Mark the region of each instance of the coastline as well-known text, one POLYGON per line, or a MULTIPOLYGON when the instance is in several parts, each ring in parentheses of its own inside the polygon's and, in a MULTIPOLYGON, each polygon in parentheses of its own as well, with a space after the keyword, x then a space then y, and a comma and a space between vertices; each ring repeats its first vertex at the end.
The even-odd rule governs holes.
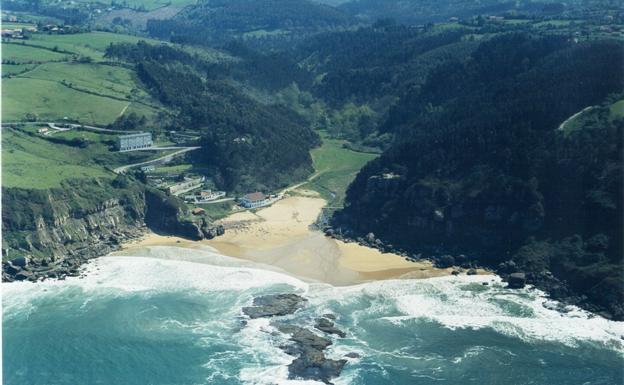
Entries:
MULTIPOLYGON (((453 268, 437 268, 428 260, 410 261, 397 254, 387 253, 355 243, 349 243, 329 237, 311 227, 327 202, 308 193, 283 199, 268 207, 253 212, 249 211, 235 213, 215 223, 225 226, 226 231, 224 235, 210 240, 194 241, 172 236, 164 236, 149 232, 139 239, 124 243, 121 250, 112 255, 131 255, 138 250, 156 246, 169 246, 194 249, 209 247, 223 255, 275 267, 284 272, 308 281, 329 283, 335 286, 345 286, 378 280, 403 278, 408 279, 427 278, 451 275, 453 268)), ((484 270, 479 270, 478 274, 490 274, 484 270)))

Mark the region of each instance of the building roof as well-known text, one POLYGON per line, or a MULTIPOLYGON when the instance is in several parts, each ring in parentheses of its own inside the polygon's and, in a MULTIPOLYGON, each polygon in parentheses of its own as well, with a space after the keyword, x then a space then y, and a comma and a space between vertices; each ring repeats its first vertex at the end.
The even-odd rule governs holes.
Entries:
POLYGON ((264 200, 266 197, 263 193, 259 192, 253 192, 255 193, 251 193, 244 196, 244 199, 246 199, 250 201, 257 201, 264 200))
POLYGON ((196 215, 199 214, 203 213, 206 211, 202 208, 194 208, 192 211, 192 213, 196 215))
POLYGON ((138 137, 142 137, 146 135, 149 135, 151 138, 151 133, 149 132, 141 132, 143 133, 138 133, 126 135, 119 136, 119 139, 126 139, 138 137))

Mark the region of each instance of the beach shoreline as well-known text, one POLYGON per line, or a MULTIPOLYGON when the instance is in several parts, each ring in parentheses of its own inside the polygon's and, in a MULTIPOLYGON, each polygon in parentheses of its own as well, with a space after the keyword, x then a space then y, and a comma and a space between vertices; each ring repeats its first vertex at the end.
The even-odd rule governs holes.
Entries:
MULTIPOLYGON (((158 246, 169 246, 194 249, 203 248, 207 246, 223 255, 259 264, 272 266, 286 273, 308 281, 329 283, 335 286, 345 286, 378 280, 427 278, 451 275, 453 268, 437 268, 428 260, 412 261, 393 253, 383 253, 376 249, 327 237, 321 231, 311 228, 326 203, 324 199, 307 194, 297 196, 291 196, 277 202, 271 206, 253 212, 249 211, 237 212, 215 223, 225 226, 226 231, 224 235, 210 240, 192 241, 178 237, 161 235, 149 232, 139 239, 124 243, 121 250, 112 255, 131 255, 138 250, 158 246)), ((480 269, 479 274, 488 273, 480 269)))

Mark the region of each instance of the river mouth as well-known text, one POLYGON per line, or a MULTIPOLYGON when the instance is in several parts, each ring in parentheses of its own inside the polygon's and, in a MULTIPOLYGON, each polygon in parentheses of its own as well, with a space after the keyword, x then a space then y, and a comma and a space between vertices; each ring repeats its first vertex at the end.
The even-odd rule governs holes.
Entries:
POLYGON ((249 319, 242 311, 259 295, 295 293, 306 299, 305 305, 292 314, 281 316, 280 321, 311 329, 332 342, 325 352, 328 358, 347 361, 339 377, 330 380, 337 384, 433 383, 460 384, 468 378, 477 383, 619 383, 622 373, 624 323, 609 321, 574 308, 566 315, 546 308, 544 294, 530 288, 511 291, 495 276, 469 276, 377 281, 342 287, 308 281, 204 250, 203 263, 188 261, 188 249, 171 248, 157 251, 171 257, 122 256, 97 258, 85 266, 86 278, 71 277, 63 281, 27 282, 4 284, 3 346, 5 383, 20 384, 120 383, 133 384, 282 384, 317 383, 289 378, 288 365, 295 359, 281 348, 289 339, 275 329, 269 318, 249 319), (326 335, 313 328, 317 318, 332 314, 336 325, 346 336, 326 335))

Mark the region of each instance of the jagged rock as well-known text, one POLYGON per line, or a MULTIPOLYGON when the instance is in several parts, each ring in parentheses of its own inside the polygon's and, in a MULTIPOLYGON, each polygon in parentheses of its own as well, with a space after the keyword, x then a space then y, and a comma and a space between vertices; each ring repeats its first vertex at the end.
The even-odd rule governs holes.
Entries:
POLYGON ((352 352, 345 354, 345 357, 350 358, 360 358, 361 356, 361 355, 355 352, 352 352))
POLYGON ((457 270, 453 270, 451 273, 452 275, 457 276, 461 273, 457 270))
POLYGON ((371 232, 370 232, 366 235, 366 239, 370 244, 375 243, 376 239, 375 234, 371 232))
POLYGON ((251 318, 255 318, 279 316, 291 314, 303 306, 307 299, 295 294, 278 294, 274 295, 267 295, 254 298, 252 307, 244 307, 242 311, 251 318))
POLYGON ((517 271, 517 266, 515 262, 513 261, 506 261, 504 262, 499 264, 498 269, 499 272, 504 274, 508 274, 513 273, 517 271))
POLYGON ((509 275, 508 282, 508 287, 511 288, 522 288, 525 286, 526 282, 526 277, 524 273, 520 272, 521 273, 513 273, 509 275))
POLYGON ((466 274, 469 275, 477 275, 477 270, 473 268, 470 268, 467 272, 466 274))
POLYGON ((339 336, 343 338, 346 336, 346 333, 339 329, 335 327, 333 322, 325 318, 320 318, 316 320, 315 326, 317 329, 322 331, 328 334, 334 334, 339 336))
POLYGON ((30 280, 33 275, 33 273, 26 271, 21 271, 14 275, 14 279, 18 281, 30 280))
POLYGON ((13 266, 19 267, 23 268, 29 265, 30 261, 28 257, 20 256, 10 261, 13 266))
POLYGON ((322 351, 330 345, 332 342, 317 335, 309 330, 298 326, 285 324, 277 324, 276 327, 283 333, 291 335, 290 340, 293 344, 281 347, 289 355, 299 356, 289 364, 289 379, 295 379, 314 380, 323 382, 329 384, 331 379, 339 376, 347 360, 339 360, 327 359, 322 351))
POLYGON ((330 313, 325 313, 327 314, 323 314, 323 318, 324 317, 331 320, 336 320, 336 316, 334 314, 330 313))
POLYGON ((436 265, 441 268, 447 268, 455 265, 455 259, 450 255, 443 255, 436 261, 436 265))
POLYGON ((13 276, 18 273, 21 269, 20 268, 15 266, 10 262, 4 262, 3 265, 3 272, 9 275, 13 276))

